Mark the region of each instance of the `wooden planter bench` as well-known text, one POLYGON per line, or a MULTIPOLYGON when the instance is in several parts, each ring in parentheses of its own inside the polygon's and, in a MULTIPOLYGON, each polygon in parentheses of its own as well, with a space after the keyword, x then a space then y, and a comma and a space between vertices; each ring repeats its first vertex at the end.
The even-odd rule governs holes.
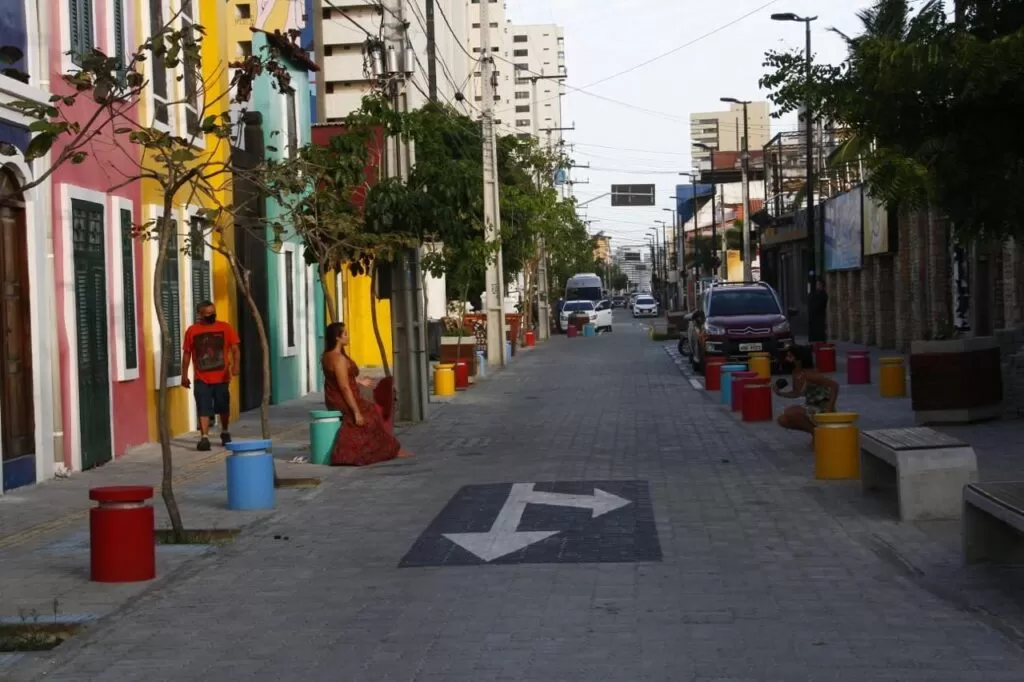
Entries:
POLYGON ((962 507, 962 491, 964 486, 977 480, 977 465, 975 453, 969 445, 957 439, 927 427, 867 431, 861 434, 861 475, 864 493, 879 489, 896 489, 900 520, 907 521, 959 518, 962 507))
POLYGON ((1024 491, 1024 482, 993 482, 989 483, 973 483, 963 488, 963 511, 962 530, 965 563, 971 564, 986 561, 1011 564, 1024 564, 1024 491))

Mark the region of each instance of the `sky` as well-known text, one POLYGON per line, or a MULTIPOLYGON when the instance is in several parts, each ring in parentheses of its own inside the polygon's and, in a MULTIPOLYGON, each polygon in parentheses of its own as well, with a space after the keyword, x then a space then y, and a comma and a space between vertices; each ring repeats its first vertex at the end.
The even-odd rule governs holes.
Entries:
MULTIPOLYGON (((764 101, 767 93, 757 87, 766 50, 804 49, 804 24, 770 21, 771 13, 792 12, 802 16, 819 16, 812 26, 815 60, 839 64, 846 52, 841 38, 827 29, 834 27, 845 33, 859 33, 858 11, 873 4, 870 0, 549 0, 506 0, 508 20, 517 24, 552 23, 564 26, 567 75, 562 125, 576 130, 564 133, 566 142, 575 145, 570 153, 576 163, 593 167, 573 170, 573 180, 591 183, 574 185, 574 195, 582 202, 609 191, 612 184, 656 184, 656 207, 612 208, 608 197, 595 200, 584 209, 592 231, 612 236, 612 247, 643 244, 643 235, 661 219, 671 224, 672 214, 661 209, 673 207, 676 182, 689 182, 677 174, 690 168, 689 113, 724 110, 730 105, 719 103, 721 97, 764 101), (646 61, 674 50, 671 54, 643 66, 646 61)), ((772 120, 772 134, 797 128, 795 115, 772 120)))

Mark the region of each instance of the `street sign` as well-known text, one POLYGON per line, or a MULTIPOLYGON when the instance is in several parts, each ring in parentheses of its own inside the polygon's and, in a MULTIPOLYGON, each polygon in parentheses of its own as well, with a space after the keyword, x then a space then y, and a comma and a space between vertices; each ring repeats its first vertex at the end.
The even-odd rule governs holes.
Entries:
POLYGON ((614 207, 618 206, 647 207, 655 205, 655 185, 651 184, 644 185, 611 185, 611 205, 614 207))
POLYGON ((451 566, 528 563, 582 563, 660 561, 662 557, 648 486, 645 481, 570 481, 562 482, 472 485, 461 488, 415 543, 400 563, 399 567, 451 566))

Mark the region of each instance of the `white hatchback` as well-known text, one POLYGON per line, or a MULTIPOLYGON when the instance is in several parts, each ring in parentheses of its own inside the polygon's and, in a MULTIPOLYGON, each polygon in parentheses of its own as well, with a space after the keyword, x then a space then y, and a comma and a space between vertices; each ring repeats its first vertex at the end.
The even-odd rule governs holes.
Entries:
POLYGON ((656 301, 652 296, 646 295, 640 295, 634 300, 632 311, 633 317, 658 316, 658 305, 656 301))
POLYGON ((576 314, 581 315, 587 315, 591 324, 599 331, 612 331, 612 311, 609 302, 603 301, 598 304, 588 300, 573 300, 565 302, 560 316, 561 328, 567 330, 570 315, 576 314))

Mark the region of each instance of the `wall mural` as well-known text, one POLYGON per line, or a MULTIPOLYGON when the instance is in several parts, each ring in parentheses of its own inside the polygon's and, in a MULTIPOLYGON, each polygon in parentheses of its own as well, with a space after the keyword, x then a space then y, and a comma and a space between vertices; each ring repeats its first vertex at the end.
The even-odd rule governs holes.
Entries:
POLYGON ((258 29, 269 31, 279 30, 283 33, 292 30, 302 30, 305 26, 305 0, 257 0, 257 13, 253 26, 258 29))

